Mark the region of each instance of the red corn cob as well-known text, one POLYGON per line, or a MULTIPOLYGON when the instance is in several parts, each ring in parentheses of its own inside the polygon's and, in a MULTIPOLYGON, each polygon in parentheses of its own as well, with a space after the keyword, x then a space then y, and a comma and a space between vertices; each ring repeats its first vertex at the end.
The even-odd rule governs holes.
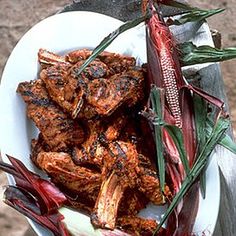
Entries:
MULTIPOLYGON (((147 37, 148 69, 149 83, 155 85, 164 89, 166 98, 165 105, 164 118, 165 122, 176 126, 182 129, 184 141, 184 144, 190 168, 193 166, 197 148, 196 139, 193 104, 190 90, 180 89, 185 86, 185 81, 182 74, 175 41, 169 29, 160 15, 156 10, 153 4, 153 0, 148 2, 148 9, 152 12, 152 16, 147 23, 147 37)), ((166 169, 172 181, 173 189, 176 194, 180 188, 182 182, 186 175, 177 150, 173 141, 167 132, 163 128, 163 140, 167 156, 171 159, 167 160, 166 169)), ((169 218, 167 231, 170 235, 174 234, 179 225, 182 225, 183 221, 179 221, 179 213, 181 212, 183 201, 178 207, 176 213, 176 219, 173 215, 169 218)), ((191 233, 193 224, 192 223, 193 219, 195 219, 197 210, 189 214, 193 216, 184 222, 189 233, 191 233)), ((191 203, 195 206, 194 209, 197 209, 198 203, 198 199, 196 199, 191 203)))
MULTIPOLYGON (((194 126, 192 117, 193 113, 189 107, 191 103, 185 100, 187 93, 178 92, 185 84, 182 74, 175 42, 169 29, 161 17, 157 14, 152 2, 153 1, 149 1, 149 7, 153 15, 147 23, 147 40, 148 62, 149 83, 157 85, 159 87, 164 88, 166 100, 165 107, 164 118, 166 122, 177 126, 183 130, 184 136, 184 140, 190 167, 194 161, 196 146, 195 142, 196 138, 194 132, 194 126), (183 110, 184 105, 188 110, 183 110), (184 98, 185 102, 181 103, 184 98)), ((173 142, 166 131, 163 132, 163 137, 167 153, 174 163, 178 165, 180 178, 182 181, 185 175, 182 164, 179 157, 178 152, 173 144, 173 142)), ((178 190, 182 183, 177 183, 174 181, 177 185, 175 185, 175 189, 178 190)))
MULTIPOLYGON (((177 126, 182 129, 184 144, 190 168, 192 167, 196 158, 197 150, 197 138, 196 138, 193 101, 192 93, 196 93, 210 103, 219 108, 221 112, 224 103, 220 100, 208 94, 204 91, 191 85, 187 84, 182 75, 175 42, 169 29, 166 25, 163 19, 155 8, 154 9, 153 1, 149 0, 150 1, 144 1, 144 7, 148 6, 152 13, 152 17, 147 23, 147 42, 148 64, 149 83, 165 89, 166 101, 165 105, 164 118, 165 122, 177 126)), ((194 222, 197 212, 199 199, 198 195, 199 183, 195 183, 179 205, 176 212, 175 210, 176 218, 172 215, 168 220, 167 235, 191 235, 194 222), (191 205, 192 211, 188 211, 191 205)), ((182 182, 186 175, 177 150, 173 141, 167 132, 163 128, 163 140, 166 151, 170 160, 167 159, 166 168, 172 182, 175 194, 178 191, 182 182)), ((169 1, 157 1, 155 2, 167 4, 169 1)))

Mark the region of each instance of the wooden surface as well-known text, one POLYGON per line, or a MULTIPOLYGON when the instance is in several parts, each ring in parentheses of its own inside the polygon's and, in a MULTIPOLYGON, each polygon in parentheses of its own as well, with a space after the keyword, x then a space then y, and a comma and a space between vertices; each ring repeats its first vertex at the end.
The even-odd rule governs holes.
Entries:
MULTIPOLYGON (((220 174, 221 190, 221 196, 219 214, 214 234, 214 236, 236 236, 236 226, 235 222, 236 218, 236 177, 235 173, 236 165, 236 157, 224 148, 218 146, 219 157, 218 161, 220 174)), ((124 21, 129 20, 140 14, 140 1, 128 0, 117 1, 117 0, 110 1, 98 0, 96 1, 90 0, 75 1, 75 3, 66 7, 63 11, 80 10, 89 10, 109 15, 124 21)), ((217 96, 225 101, 225 109, 228 110, 227 99, 225 95, 223 82, 219 65, 217 64, 212 64, 210 65, 206 65, 202 68, 198 68, 200 71, 190 71, 190 73, 197 73, 201 78, 201 87, 202 87, 211 94, 217 96)), ((198 37, 209 37, 209 33, 201 32, 201 24, 197 23, 192 24, 187 24, 184 31, 180 31, 178 35, 178 40, 183 41, 190 40, 197 31, 198 33, 198 37)), ((163 11, 165 16, 176 15, 182 12, 169 8, 164 8, 163 11)), ((212 233, 205 232, 206 235, 212 235, 212 233)), ((228 134, 232 134, 230 130, 228 134)))

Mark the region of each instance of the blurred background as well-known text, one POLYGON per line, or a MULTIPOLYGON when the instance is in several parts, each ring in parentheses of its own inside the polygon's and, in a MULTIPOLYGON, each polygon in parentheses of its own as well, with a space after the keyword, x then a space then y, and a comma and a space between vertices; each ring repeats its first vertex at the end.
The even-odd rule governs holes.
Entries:
MULTIPOLYGON (((46 17, 56 13, 66 5, 71 3, 73 1, 67 0, 0 0, 0 50, 0 78, 7 59, 19 39, 35 24, 46 17)), ((197 0, 199 1, 189 0, 192 5, 207 9, 212 8, 224 8, 227 10, 220 15, 215 16, 208 20, 211 29, 216 29, 222 34, 222 47, 228 47, 232 46, 236 47, 236 7, 235 0, 224 0, 220 1, 210 0, 197 0)), ((25 218, 23 217, 15 211, 5 205, 0 200, 0 236, 36 236, 29 226, 25 218)), ((232 124, 236 131, 236 104, 235 106, 236 98, 236 60, 222 63, 221 64, 223 78, 230 108, 232 124)), ((5 175, 0 170, 0 197, 3 191, 2 186, 7 184, 5 175)))

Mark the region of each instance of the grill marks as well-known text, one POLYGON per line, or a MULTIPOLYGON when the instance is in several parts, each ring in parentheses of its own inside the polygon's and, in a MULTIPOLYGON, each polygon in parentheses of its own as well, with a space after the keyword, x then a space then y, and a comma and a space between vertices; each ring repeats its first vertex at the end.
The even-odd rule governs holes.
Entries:
POLYGON ((134 58, 126 56, 121 56, 117 54, 105 53, 93 62, 79 75, 78 72, 85 59, 90 53, 90 51, 82 50, 68 54, 67 58, 74 63, 69 66, 64 63, 53 64, 52 66, 48 67, 41 72, 40 77, 45 83, 50 96, 54 101, 62 107, 62 109, 71 115, 73 119, 77 117, 90 119, 96 116, 109 116, 123 104, 127 106, 132 106, 143 98, 143 94, 144 76, 142 68, 134 66, 135 62, 134 58))
MULTIPOLYGON (((70 53, 65 56, 59 56, 44 50, 39 50, 39 61, 42 67, 39 78, 34 81, 20 83, 17 90, 27 105, 27 114, 35 123, 41 132, 37 140, 32 140, 32 153, 31 158, 34 163, 48 174, 53 182, 71 199, 70 206, 92 213, 91 218, 92 223, 98 227, 113 229, 118 226, 134 232, 137 221, 144 225, 137 231, 153 230, 152 226, 156 223, 151 220, 147 221, 134 217, 137 213, 141 209, 150 201, 156 204, 163 204, 165 200, 161 192, 159 182, 155 168, 149 159, 152 145, 143 145, 143 138, 150 140, 150 135, 144 136, 137 126, 143 126, 131 114, 137 117, 137 112, 142 109, 141 105, 145 98, 144 77, 144 70, 140 67, 135 67, 135 58, 104 52, 82 72, 78 74, 80 67, 92 52, 88 50, 81 50, 70 53), (120 221, 116 220, 120 217, 134 216, 127 225, 120 221)), ((165 194, 168 195, 168 187, 165 194)))
POLYGON ((67 114, 62 111, 55 103, 50 100, 48 96, 47 91, 42 80, 35 80, 37 81, 26 82, 20 83, 16 91, 21 94, 23 99, 27 104, 27 114, 29 118, 33 120, 40 131, 47 145, 49 145, 51 149, 55 151, 64 150, 73 145, 77 145, 81 144, 84 140, 85 135, 83 130, 79 123, 69 118, 67 114))

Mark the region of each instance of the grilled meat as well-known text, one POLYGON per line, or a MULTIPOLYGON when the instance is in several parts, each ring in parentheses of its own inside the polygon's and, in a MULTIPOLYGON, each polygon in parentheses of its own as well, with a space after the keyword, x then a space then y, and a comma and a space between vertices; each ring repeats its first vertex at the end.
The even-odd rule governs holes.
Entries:
POLYGON ((38 154, 37 162, 40 167, 50 176, 55 184, 60 185, 68 189, 73 193, 79 196, 86 196, 90 201, 95 202, 100 188, 101 182, 101 174, 89 169, 84 167, 76 166, 73 162, 70 155, 66 153, 60 152, 61 153, 55 152, 42 152, 38 154))
POLYGON ((144 94, 143 95, 144 78, 142 68, 136 67, 120 74, 116 74, 108 79, 96 79, 92 81, 88 84, 87 96, 86 97, 86 102, 89 107, 85 106, 83 111, 79 115, 79 117, 87 118, 91 118, 91 112, 92 112, 100 116, 107 116, 112 114, 116 110, 120 107, 125 104, 127 107, 131 107, 138 103, 143 98, 144 94))
POLYGON ((87 93, 87 87, 90 80, 101 78, 109 75, 109 70, 107 66, 99 60, 96 60, 91 63, 85 69, 82 73, 78 75, 79 70, 84 61, 80 61, 71 67, 67 65, 60 63, 56 64, 45 69, 40 72, 40 77, 45 83, 48 90, 49 94, 53 100, 61 106, 66 112, 70 113, 73 118, 75 119, 80 109, 83 104, 83 100, 87 93))
POLYGON ((108 78, 103 78, 109 74, 109 69, 105 64, 97 60, 93 62, 78 76, 78 71, 83 61, 80 61, 68 70, 68 66, 60 63, 54 66, 49 67, 45 69, 40 73, 40 77, 45 83, 52 99, 56 102, 67 112, 71 114, 72 118, 76 118, 78 114, 82 118, 90 119, 96 115, 105 116, 112 114, 116 110, 123 104, 125 104, 129 107, 134 105, 143 98, 144 94, 143 93, 144 77, 142 69, 138 67, 134 67, 120 74, 116 74, 108 78))
MULTIPOLYGON (((114 229, 119 205, 124 193, 128 188, 133 189, 137 187, 149 200, 158 205, 165 203, 165 198, 161 191, 159 181, 156 172, 149 159, 138 153, 135 145, 129 142, 117 141, 108 144, 104 152, 102 174, 103 180, 96 204, 91 218, 93 224, 97 227, 114 229)), ((164 193, 169 196, 171 194, 167 186, 164 193)))
POLYGON ((109 144, 109 150, 105 153, 104 151, 104 163, 102 173, 103 181, 101 187, 95 206, 94 210, 91 216, 91 220, 94 226, 103 228, 114 229, 116 221, 118 209, 119 205, 124 193, 127 188, 134 188, 137 180, 138 174, 138 154, 136 150, 135 146, 129 143, 121 142, 114 142, 109 144))
POLYGON ((64 56, 60 56, 54 53, 48 51, 44 49, 39 49, 38 56, 38 60, 42 68, 45 68, 49 66, 55 65, 59 63, 69 66, 71 65, 70 63, 66 61, 66 57, 64 56))
POLYGON ((119 205, 118 214, 118 218, 126 216, 136 216, 139 212, 141 210, 145 208, 149 201, 143 193, 142 193, 137 189, 133 189, 127 188, 124 193, 120 203, 119 205))
POLYGON ((90 120, 92 121, 88 121, 88 126, 87 124, 88 132, 88 139, 79 147, 74 147, 72 155, 73 160, 75 164, 80 165, 86 165, 91 164, 101 168, 103 159, 103 154, 104 148, 100 145, 99 138, 100 133, 102 133, 104 128, 102 125, 100 120, 95 120, 97 121, 90 120))
MULTIPOLYGON (((136 62, 135 58, 114 53, 107 52, 103 52, 98 56, 98 60, 99 59, 108 66, 113 73, 113 74, 120 73, 124 71, 128 70, 128 68, 135 66, 136 62)), ((83 50, 78 50, 71 52, 66 55, 66 60, 69 62, 74 64, 78 62, 79 61, 87 59, 92 53, 93 52, 87 49, 81 49, 83 50)))
POLYGON ((45 152, 50 151, 50 149, 49 145, 47 145, 43 138, 42 134, 41 133, 38 135, 38 139, 32 139, 31 142, 31 154, 30 156, 33 163, 39 168, 42 168, 38 165, 37 158, 39 153, 41 152, 45 152))
POLYGON ((17 92, 20 94, 27 105, 27 116, 33 120, 40 131, 46 144, 54 151, 63 150, 69 148, 67 147, 81 144, 84 140, 84 132, 81 126, 75 121, 71 119, 53 102, 49 98, 48 94, 42 81, 40 80, 37 80, 29 82, 23 82, 18 85, 17 92))
POLYGON ((126 232, 129 233, 134 236, 152 236, 155 231, 157 227, 157 224, 155 220, 148 219, 144 219, 136 216, 124 216, 126 217, 121 217, 117 219, 117 226, 126 232))
POLYGON ((92 120, 88 121, 87 125, 88 139, 79 147, 75 147, 73 151, 72 157, 74 162, 78 165, 85 165, 90 164, 94 165, 100 169, 101 169, 103 162, 103 156, 104 148, 102 144, 111 142, 117 139, 122 129, 125 125, 127 121, 126 115, 119 114, 115 114, 107 120, 102 122, 100 119, 96 120, 92 120))
POLYGON ((143 120, 126 113, 137 113, 137 105, 142 103, 145 99, 144 76, 144 69, 135 66, 135 58, 107 52, 102 53, 79 74, 80 67, 90 55, 91 51, 86 49, 74 51, 64 56, 60 56, 40 48, 38 55, 39 62, 42 68, 39 79, 35 81, 20 83, 17 90, 23 98, 27 105, 27 114, 35 123, 41 132, 36 140, 32 140, 32 153, 31 158, 34 163, 48 174, 53 182, 69 197, 67 204, 74 208, 79 209, 91 214, 91 221, 95 227, 112 229, 118 227, 133 235, 148 235, 153 233, 157 226, 156 221, 138 218, 137 214, 150 201, 156 204, 165 204, 165 196, 172 197, 167 185, 164 194, 161 193, 157 172, 151 158, 155 155, 155 148, 149 127, 143 120), (84 123, 82 127, 79 122, 84 123))
POLYGON ((169 197, 170 199, 171 197, 171 193, 168 187, 169 186, 166 186, 164 192, 165 194, 163 195, 160 189, 160 185, 157 173, 154 168, 149 159, 141 154, 139 154, 139 166, 140 170, 139 179, 140 183, 138 185, 138 189, 145 194, 146 197, 152 202, 157 205, 160 205, 165 203, 165 199, 164 195, 169 197))

